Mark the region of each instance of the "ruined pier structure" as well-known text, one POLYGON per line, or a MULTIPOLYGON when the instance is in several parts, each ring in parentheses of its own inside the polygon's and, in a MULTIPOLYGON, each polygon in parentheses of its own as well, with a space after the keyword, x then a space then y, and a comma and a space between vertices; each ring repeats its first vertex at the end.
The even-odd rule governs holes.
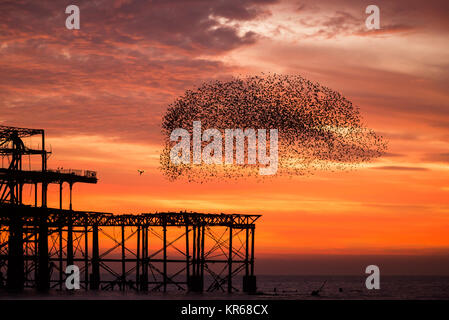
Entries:
POLYGON ((0 170, 0 286, 12 291, 20 291, 29 286, 42 292, 51 289, 66 290, 66 266, 77 265, 80 272, 80 285, 83 290, 100 290, 167 291, 171 290, 201 292, 221 291, 230 293, 241 290, 250 293, 256 292, 256 279, 254 272, 255 223, 260 215, 210 214, 179 212, 128 214, 115 214, 85 211, 74 211, 72 207, 72 191, 74 183, 97 183, 98 179, 95 171, 63 169, 51 170, 47 169, 48 152, 45 148, 45 135, 43 130, 0 126, 0 154, 3 164, 0 170), (47 189, 50 184, 59 184, 59 208, 48 208, 47 203, 47 189), (25 157, 37 156, 39 160, 39 170, 23 170, 25 157), (25 184, 34 190, 33 203, 24 204, 22 195, 25 184), (32 148, 25 145, 24 138, 38 135, 40 139, 39 148, 32 148), (70 192, 68 209, 63 209, 63 184, 68 184, 70 192))

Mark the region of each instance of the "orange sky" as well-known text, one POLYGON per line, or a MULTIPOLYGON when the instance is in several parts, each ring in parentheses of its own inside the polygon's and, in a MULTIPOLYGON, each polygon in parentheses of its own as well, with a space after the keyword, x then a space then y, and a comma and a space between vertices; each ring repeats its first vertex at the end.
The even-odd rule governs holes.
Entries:
MULTIPOLYGON (((264 214, 257 226, 257 251, 262 257, 277 254, 447 254, 449 245, 449 50, 447 13, 449 9, 446 1, 376 1, 381 10, 381 31, 364 30, 365 6, 364 1, 244 1, 231 0, 221 4, 210 1, 193 1, 188 6, 179 1, 155 1, 151 4, 129 0, 117 1, 79 1, 81 12, 81 31, 65 30, 65 8, 53 1, 18 1, 0 4, 0 124, 46 129, 48 140, 54 153, 50 159, 50 167, 81 168, 97 170, 100 180, 98 185, 75 185, 74 208, 119 213, 182 210, 212 212, 264 214), (258 74, 262 72, 297 73, 339 92, 360 107, 365 124, 389 140, 388 155, 351 172, 325 172, 303 177, 277 178, 261 183, 249 179, 237 182, 221 181, 203 184, 189 184, 184 181, 168 182, 158 168, 159 155, 163 144, 160 132, 161 117, 169 104, 186 89, 192 89, 203 81, 235 75, 258 74), (146 169, 144 176, 138 176, 137 169, 146 169)), ((57 207, 56 198, 51 198, 51 203, 57 207)))

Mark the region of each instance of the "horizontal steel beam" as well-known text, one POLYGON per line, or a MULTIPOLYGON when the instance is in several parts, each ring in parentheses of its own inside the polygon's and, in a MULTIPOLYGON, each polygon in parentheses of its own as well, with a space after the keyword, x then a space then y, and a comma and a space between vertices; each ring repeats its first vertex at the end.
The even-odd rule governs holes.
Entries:
POLYGON ((182 212, 144 213, 138 214, 118 214, 91 212, 65 210, 50 208, 39 208, 28 206, 16 206, 3 203, 0 207, 0 225, 8 225, 11 217, 20 218, 25 226, 38 224, 41 216, 47 216, 47 222, 49 227, 61 227, 70 224, 74 227, 91 226, 96 225, 101 227, 128 226, 180 226, 193 225, 216 226, 231 226, 236 229, 245 228, 252 228, 261 215, 223 214, 207 214, 192 212, 182 212))

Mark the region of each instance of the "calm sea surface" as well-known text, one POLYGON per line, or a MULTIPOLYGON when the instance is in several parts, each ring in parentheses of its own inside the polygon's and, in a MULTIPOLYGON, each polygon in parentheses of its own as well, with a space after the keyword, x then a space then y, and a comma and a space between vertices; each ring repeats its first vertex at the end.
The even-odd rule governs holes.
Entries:
MULTIPOLYGON (((0 290, 0 299, 123 299, 246 299, 377 299, 442 299, 449 300, 449 277, 425 276, 381 276, 380 290, 369 290, 365 288, 365 276, 262 276, 257 276, 258 294, 254 295, 247 295, 240 292, 231 294, 216 292, 206 292, 202 294, 188 294, 171 286, 167 293, 158 292, 138 293, 131 291, 105 291, 95 292, 79 290, 73 293, 62 291, 53 290, 47 295, 37 295, 33 289, 27 289, 21 295, 12 295, 0 290), (318 289, 323 286, 319 296, 312 296, 311 292, 318 289)), ((241 278, 236 278, 234 282, 236 287, 241 290, 241 278)), ((204 286, 207 288, 208 283, 204 286)))

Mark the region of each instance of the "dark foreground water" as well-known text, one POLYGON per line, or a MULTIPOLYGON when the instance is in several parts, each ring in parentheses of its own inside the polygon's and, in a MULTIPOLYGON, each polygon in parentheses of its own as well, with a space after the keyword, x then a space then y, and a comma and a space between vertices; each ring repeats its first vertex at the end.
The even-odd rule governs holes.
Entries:
MULTIPOLYGON (((449 300, 449 277, 423 276, 381 276, 380 290, 369 290, 365 288, 365 276, 262 276, 257 277, 258 289, 259 293, 255 295, 249 295, 239 292, 231 294, 219 292, 206 292, 202 294, 188 294, 170 287, 167 293, 158 292, 138 293, 131 291, 103 291, 95 292, 80 290, 71 292, 52 290, 48 295, 41 295, 30 289, 19 295, 12 295, 0 290, 0 299, 134 299, 244 299, 280 299, 284 300, 325 299, 438 299, 449 300), (320 288, 325 283, 319 296, 312 296, 311 292, 320 288)), ((234 284, 241 289, 241 279, 236 278, 234 284)))
POLYGON ((278 276, 274 277, 270 276, 261 276, 258 285, 259 289, 274 299, 449 299, 449 277, 415 276, 382 276, 380 282, 380 290, 368 290, 365 285, 366 276, 278 276), (325 283, 319 297, 312 297, 311 292, 320 288, 325 283))

